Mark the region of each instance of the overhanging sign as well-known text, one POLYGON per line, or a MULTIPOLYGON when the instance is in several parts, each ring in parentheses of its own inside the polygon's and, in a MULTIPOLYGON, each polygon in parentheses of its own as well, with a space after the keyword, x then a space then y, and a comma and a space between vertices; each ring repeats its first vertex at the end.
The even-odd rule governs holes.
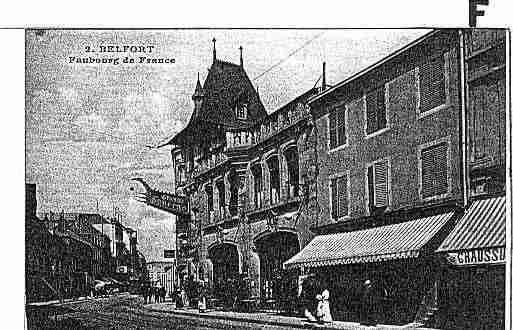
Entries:
POLYGON ((159 209, 173 214, 180 215, 189 215, 189 210, 188 201, 187 197, 169 193, 158 191, 152 188, 141 178, 134 178, 133 180, 141 183, 145 188, 146 192, 142 201, 149 205, 159 209))
POLYGON ((492 248, 487 248, 471 250, 464 250, 452 253, 448 253, 447 258, 448 262, 453 265, 458 266, 476 265, 497 264, 505 263, 506 257, 506 251, 505 247, 496 247, 492 248))

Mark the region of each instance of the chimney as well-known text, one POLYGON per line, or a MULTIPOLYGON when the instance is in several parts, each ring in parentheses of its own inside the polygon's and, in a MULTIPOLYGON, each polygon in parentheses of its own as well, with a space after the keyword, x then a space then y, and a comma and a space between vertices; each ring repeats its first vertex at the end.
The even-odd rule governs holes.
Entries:
POLYGON ((241 46, 239 47, 240 53, 240 66, 242 69, 243 65, 243 54, 242 50, 243 52, 243 47, 241 46))
POLYGON ((322 80, 321 91, 327 90, 326 89, 326 62, 323 62, 322 75, 322 80))
POLYGON ((212 40, 213 44, 213 62, 217 61, 216 60, 216 44, 215 46, 216 41, 215 36, 212 40))

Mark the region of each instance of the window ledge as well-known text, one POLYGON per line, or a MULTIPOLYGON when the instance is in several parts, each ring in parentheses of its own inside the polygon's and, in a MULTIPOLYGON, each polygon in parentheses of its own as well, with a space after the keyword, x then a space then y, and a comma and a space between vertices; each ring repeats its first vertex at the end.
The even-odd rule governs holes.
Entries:
POLYGON ((420 108, 417 109, 417 119, 419 120, 432 114, 441 110, 444 110, 450 108, 450 105, 448 104, 443 104, 436 107, 426 111, 422 112, 420 112, 420 108))
POLYGON ((384 133, 390 130, 390 127, 388 126, 384 128, 372 133, 368 134, 365 135, 365 139, 369 139, 384 133))
POLYGON ((438 195, 432 196, 424 198, 421 197, 421 200, 424 202, 429 202, 433 201, 440 200, 444 199, 450 196, 450 193, 448 192, 440 195, 438 195))
POLYGON ((339 217, 335 219, 336 218, 332 218, 333 221, 338 222, 343 222, 347 221, 351 219, 350 215, 344 215, 346 216, 339 217))
POLYGON ((346 143, 344 144, 339 146, 335 148, 328 150, 329 155, 330 154, 346 148, 347 146, 348 148, 348 143, 346 143))

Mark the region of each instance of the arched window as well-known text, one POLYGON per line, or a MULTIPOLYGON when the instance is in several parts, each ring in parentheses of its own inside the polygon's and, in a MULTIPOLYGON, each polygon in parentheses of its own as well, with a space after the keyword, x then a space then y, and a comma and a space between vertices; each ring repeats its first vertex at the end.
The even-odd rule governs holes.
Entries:
POLYGON ((224 180, 221 178, 216 181, 216 186, 218 193, 218 203, 219 215, 220 219, 223 219, 225 215, 225 187, 224 180))
POLYGON ((285 158, 287 163, 288 174, 288 178, 287 185, 288 187, 287 192, 289 198, 294 198, 299 196, 299 169, 298 152, 297 147, 289 147, 284 153, 285 158))
POLYGON ((207 195, 207 209, 209 220, 210 221, 212 221, 213 217, 213 194, 212 185, 209 184, 205 186, 205 191, 207 195))
POLYGON ((271 204, 275 204, 279 202, 280 196, 280 185, 279 164, 278 155, 273 155, 267 159, 267 163, 269 170, 269 186, 270 198, 271 204))
POLYGON ((262 171, 261 166, 258 162, 251 167, 251 171, 253 176, 254 182, 254 198, 253 203, 256 209, 262 206, 262 171))
POLYGON ((229 211, 231 215, 237 215, 238 200, 239 178, 235 171, 232 171, 229 176, 230 188, 230 196, 229 207, 229 211))

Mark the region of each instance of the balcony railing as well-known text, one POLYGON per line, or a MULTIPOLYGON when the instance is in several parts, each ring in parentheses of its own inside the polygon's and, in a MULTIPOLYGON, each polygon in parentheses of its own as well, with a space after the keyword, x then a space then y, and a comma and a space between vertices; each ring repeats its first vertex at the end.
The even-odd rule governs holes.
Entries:
POLYGON ((285 196, 287 197, 282 197, 275 200, 268 200, 262 201, 258 203, 253 202, 246 204, 244 208, 246 213, 256 213, 265 210, 272 209, 292 203, 301 201, 299 196, 285 196))
POLYGON ((220 153, 213 154, 208 158, 202 160, 195 164, 195 165, 191 173, 191 178, 195 177, 206 172, 224 162, 229 159, 228 158, 224 152, 218 152, 220 153))
POLYGON ((230 131, 226 132, 227 149, 253 146, 263 141, 290 126, 295 124, 308 116, 309 112, 307 108, 301 104, 299 104, 295 107, 291 108, 287 111, 281 112, 276 116, 272 116, 262 123, 248 130, 236 131, 230 131))

